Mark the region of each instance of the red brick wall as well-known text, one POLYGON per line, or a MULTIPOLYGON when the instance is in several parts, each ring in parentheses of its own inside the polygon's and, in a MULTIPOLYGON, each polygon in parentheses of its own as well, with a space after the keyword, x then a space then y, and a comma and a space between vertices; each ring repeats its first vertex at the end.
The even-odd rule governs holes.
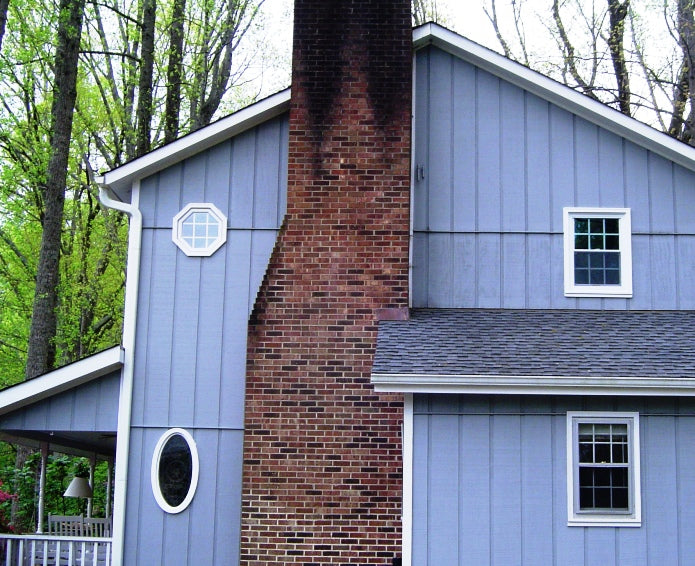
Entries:
POLYGON ((401 551, 401 447, 402 397, 375 393, 369 382, 378 317, 405 314, 408 302, 408 268, 412 38, 409 0, 357 1, 297 0, 295 4, 295 36, 289 156, 288 211, 250 322, 247 371, 244 478, 242 517, 242 564, 391 564, 401 551))

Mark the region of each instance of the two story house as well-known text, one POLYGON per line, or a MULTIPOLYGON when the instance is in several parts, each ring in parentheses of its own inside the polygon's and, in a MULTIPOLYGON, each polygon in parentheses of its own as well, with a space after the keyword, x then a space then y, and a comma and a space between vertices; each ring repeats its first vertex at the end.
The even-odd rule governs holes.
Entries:
POLYGON ((293 85, 285 90, 103 175, 102 203, 131 216, 123 345, 0 393, 0 429, 4 437, 115 460, 112 564, 390 564, 394 565, 685 564, 695 561, 692 539, 695 518, 695 356, 691 338, 695 325, 695 149, 432 23, 411 31, 409 3, 401 0, 373 3, 296 1, 293 85))

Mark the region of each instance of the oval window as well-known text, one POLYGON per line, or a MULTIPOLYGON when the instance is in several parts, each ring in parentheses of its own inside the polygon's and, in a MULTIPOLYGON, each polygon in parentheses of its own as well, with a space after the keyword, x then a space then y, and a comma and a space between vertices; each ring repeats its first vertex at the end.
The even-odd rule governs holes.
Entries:
POLYGON ((163 510, 170 513, 178 513, 184 510, 190 503, 193 497, 197 486, 199 467, 197 448, 191 435, 183 429, 175 428, 166 432, 159 440, 155 449, 152 462, 151 475, 152 488, 156 501, 163 510))

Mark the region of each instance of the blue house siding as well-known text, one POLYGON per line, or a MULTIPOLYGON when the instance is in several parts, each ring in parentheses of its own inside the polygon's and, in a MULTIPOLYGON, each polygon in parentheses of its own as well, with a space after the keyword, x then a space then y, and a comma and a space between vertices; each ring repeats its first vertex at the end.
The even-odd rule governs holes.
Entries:
POLYGON ((575 397, 416 395, 414 401, 413 503, 413 565, 502 564, 506 566, 547 564, 588 566, 598 564, 631 565, 695 563, 695 549, 691 544, 695 519, 695 399, 671 399, 575 397), (642 527, 567 527, 566 454, 566 412, 573 410, 636 411, 640 412, 642 527))
POLYGON ((288 125, 286 115, 271 120, 174 165, 141 181, 139 206, 143 213, 142 251, 136 338, 125 536, 124 564, 238 564, 239 542, 247 322, 273 248, 286 205, 287 153, 288 125), (150 470, 154 448, 161 435, 172 426, 188 429, 197 443, 200 459, 199 487, 189 508, 173 516, 159 509, 151 490, 150 470), (228 217, 227 242, 210 257, 187 257, 172 241, 172 219, 183 207, 192 202, 211 202, 228 217))
POLYGON ((127 499, 128 513, 124 564, 195 566, 199 564, 239 564, 239 529, 240 519, 238 502, 241 497, 240 482, 235 479, 241 477, 243 433, 237 430, 195 429, 191 431, 197 446, 200 460, 200 474, 196 494, 188 508, 183 512, 176 514, 163 513, 153 498, 150 477, 151 457, 157 442, 166 429, 162 428, 140 428, 133 431, 132 441, 143 449, 131 463, 131 470, 139 471, 130 475, 127 499))
POLYGON ((7 432, 20 430, 29 431, 102 431, 116 432, 117 428, 118 405, 120 380, 120 370, 119 370, 72 389, 0 417, 0 430, 7 432))
POLYGON ((688 288, 695 271, 695 220, 687 211, 695 210, 695 174, 622 138, 432 46, 416 53, 416 129, 414 162, 417 172, 414 193, 413 305, 417 307, 526 308, 695 309, 695 296, 688 288), (634 295, 632 299, 577 299, 563 297, 562 208, 569 206, 631 207, 634 295))

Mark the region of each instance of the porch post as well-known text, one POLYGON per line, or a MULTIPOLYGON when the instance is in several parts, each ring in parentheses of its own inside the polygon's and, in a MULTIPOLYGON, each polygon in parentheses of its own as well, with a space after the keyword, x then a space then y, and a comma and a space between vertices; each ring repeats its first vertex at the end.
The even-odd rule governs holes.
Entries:
POLYGON ((40 475, 39 492, 37 525, 36 534, 43 534, 43 523, 45 508, 45 494, 46 472, 49 447, 48 443, 41 443, 41 464, 40 475))
MULTIPOLYGON (((90 460, 89 477, 89 484, 92 490, 92 495, 94 491, 94 480, 96 461, 96 455, 93 455, 90 460)), ((89 497, 87 503, 87 516, 88 518, 92 516, 92 508, 93 494, 92 497, 89 497)))
POLYGON ((113 461, 108 459, 107 464, 107 483, 106 487, 105 510, 105 517, 110 519, 111 515, 111 508, 112 486, 112 479, 113 461))

